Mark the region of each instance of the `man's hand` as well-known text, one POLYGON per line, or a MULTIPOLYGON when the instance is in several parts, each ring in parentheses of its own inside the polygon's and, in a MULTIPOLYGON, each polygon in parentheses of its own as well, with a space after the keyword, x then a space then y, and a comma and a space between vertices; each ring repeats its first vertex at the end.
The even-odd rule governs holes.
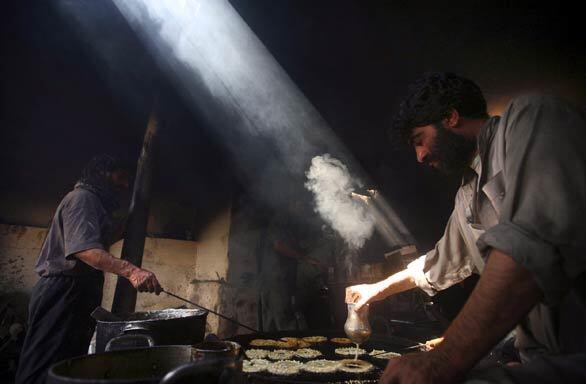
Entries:
POLYGON ((382 294, 382 290, 377 283, 373 284, 364 284, 352 286, 346 288, 346 303, 355 303, 355 309, 358 310, 364 306, 364 305, 369 304, 374 301, 381 300, 386 297, 382 294))
POLYGON ((427 351, 434 349, 436 347, 441 344, 441 342, 445 339, 442 337, 438 337, 440 338, 437 338, 426 341, 425 346, 427 351))
POLYGON ((434 351, 429 352, 415 353, 396 358, 390 360, 379 382, 383 384, 426 384, 431 383, 435 384, 450 383, 454 382, 461 373, 441 354, 434 351))
POLYGON ((420 354, 405 356, 395 361, 390 362, 383 376, 382 383, 439 383, 452 382, 464 375, 478 361, 538 302, 542 294, 540 289, 530 272, 518 264, 509 256, 494 248, 490 253, 484 272, 467 302, 444 334, 444 340, 431 351, 420 354))
POLYGON ((156 293, 158 296, 163 289, 159 283, 154 273, 144 269, 138 268, 132 270, 128 279, 134 287, 140 292, 145 292, 156 293))

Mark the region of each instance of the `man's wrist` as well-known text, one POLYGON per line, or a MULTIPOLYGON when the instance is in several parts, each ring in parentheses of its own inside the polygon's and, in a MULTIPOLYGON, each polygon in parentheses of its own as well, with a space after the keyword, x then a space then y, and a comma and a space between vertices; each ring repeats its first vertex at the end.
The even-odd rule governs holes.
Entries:
POLYGON ((432 354, 439 360, 443 363, 457 376, 467 372, 470 367, 468 367, 467 361, 462 354, 460 349, 456 348, 458 347, 453 345, 445 340, 428 353, 432 354))
POLYGON ((134 265, 126 260, 122 260, 122 266, 120 275, 128 279, 130 279, 130 278, 134 272, 136 272, 139 268, 134 265))

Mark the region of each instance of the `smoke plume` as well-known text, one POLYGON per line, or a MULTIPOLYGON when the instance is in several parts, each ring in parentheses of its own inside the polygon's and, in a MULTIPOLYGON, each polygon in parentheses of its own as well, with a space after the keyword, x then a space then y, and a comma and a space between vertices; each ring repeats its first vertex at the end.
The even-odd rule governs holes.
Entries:
POLYGON ((313 158, 309 169, 306 173, 307 180, 304 186, 314 194, 315 209, 321 216, 346 242, 349 246, 355 249, 361 248, 374 230, 374 219, 363 203, 352 199, 350 194, 354 191, 354 182, 347 168, 342 162, 328 154, 313 158))

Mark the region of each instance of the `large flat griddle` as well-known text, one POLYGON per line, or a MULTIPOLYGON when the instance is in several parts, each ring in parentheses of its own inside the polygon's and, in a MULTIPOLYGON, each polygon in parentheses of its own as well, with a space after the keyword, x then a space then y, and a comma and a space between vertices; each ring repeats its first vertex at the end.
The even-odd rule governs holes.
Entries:
MULTIPOLYGON (((290 376, 274 375, 268 372, 248 373, 247 378, 247 383, 289 383, 293 384, 310 383, 376 383, 380 377, 388 360, 378 359, 365 355, 358 358, 373 363, 375 369, 363 374, 340 372, 320 374, 305 372, 290 376)), ((313 344, 311 348, 321 351, 323 356, 316 359, 339 360, 352 357, 342 357, 335 354, 334 349, 347 345, 333 344, 329 339, 335 337, 346 337, 342 331, 287 331, 264 334, 254 334, 240 335, 230 339, 240 344, 245 351, 250 348, 265 349, 275 349, 275 347, 249 347, 250 341, 254 339, 277 339, 285 337, 326 336, 328 341, 320 344, 313 344)), ((374 335, 360 347, 369 352, 373 349, 384 350, 403 354, 415 352, 415 349, 407 349, 418 342, 395 336, 389 336, 374 335)), ((309 359, 294 358, 305 363, 309 359)))

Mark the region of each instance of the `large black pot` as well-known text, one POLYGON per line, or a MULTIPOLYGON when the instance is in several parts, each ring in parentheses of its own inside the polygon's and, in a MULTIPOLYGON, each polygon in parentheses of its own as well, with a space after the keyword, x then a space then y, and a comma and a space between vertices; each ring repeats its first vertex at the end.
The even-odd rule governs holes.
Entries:
POLYGON ((160 346, 140 349, 116 351, 98 354, 77 357, 60 362, 51 367, 48 375, 47 384, 146 384, 157 383, 169 372, 180 366, 194 361, 193 347, 177 345, 175 346, 160 346))
POLYGON ((137 312, 126 315, 117 315, 122 319, 118 321, 112 321, 98 320, 96 328, 96 352, 99 353, 110 350, 143 347, 157 345, 192 345, 202 341, 204 337, 207 311, 199 309, 166 309, 157 311, 137 312))

